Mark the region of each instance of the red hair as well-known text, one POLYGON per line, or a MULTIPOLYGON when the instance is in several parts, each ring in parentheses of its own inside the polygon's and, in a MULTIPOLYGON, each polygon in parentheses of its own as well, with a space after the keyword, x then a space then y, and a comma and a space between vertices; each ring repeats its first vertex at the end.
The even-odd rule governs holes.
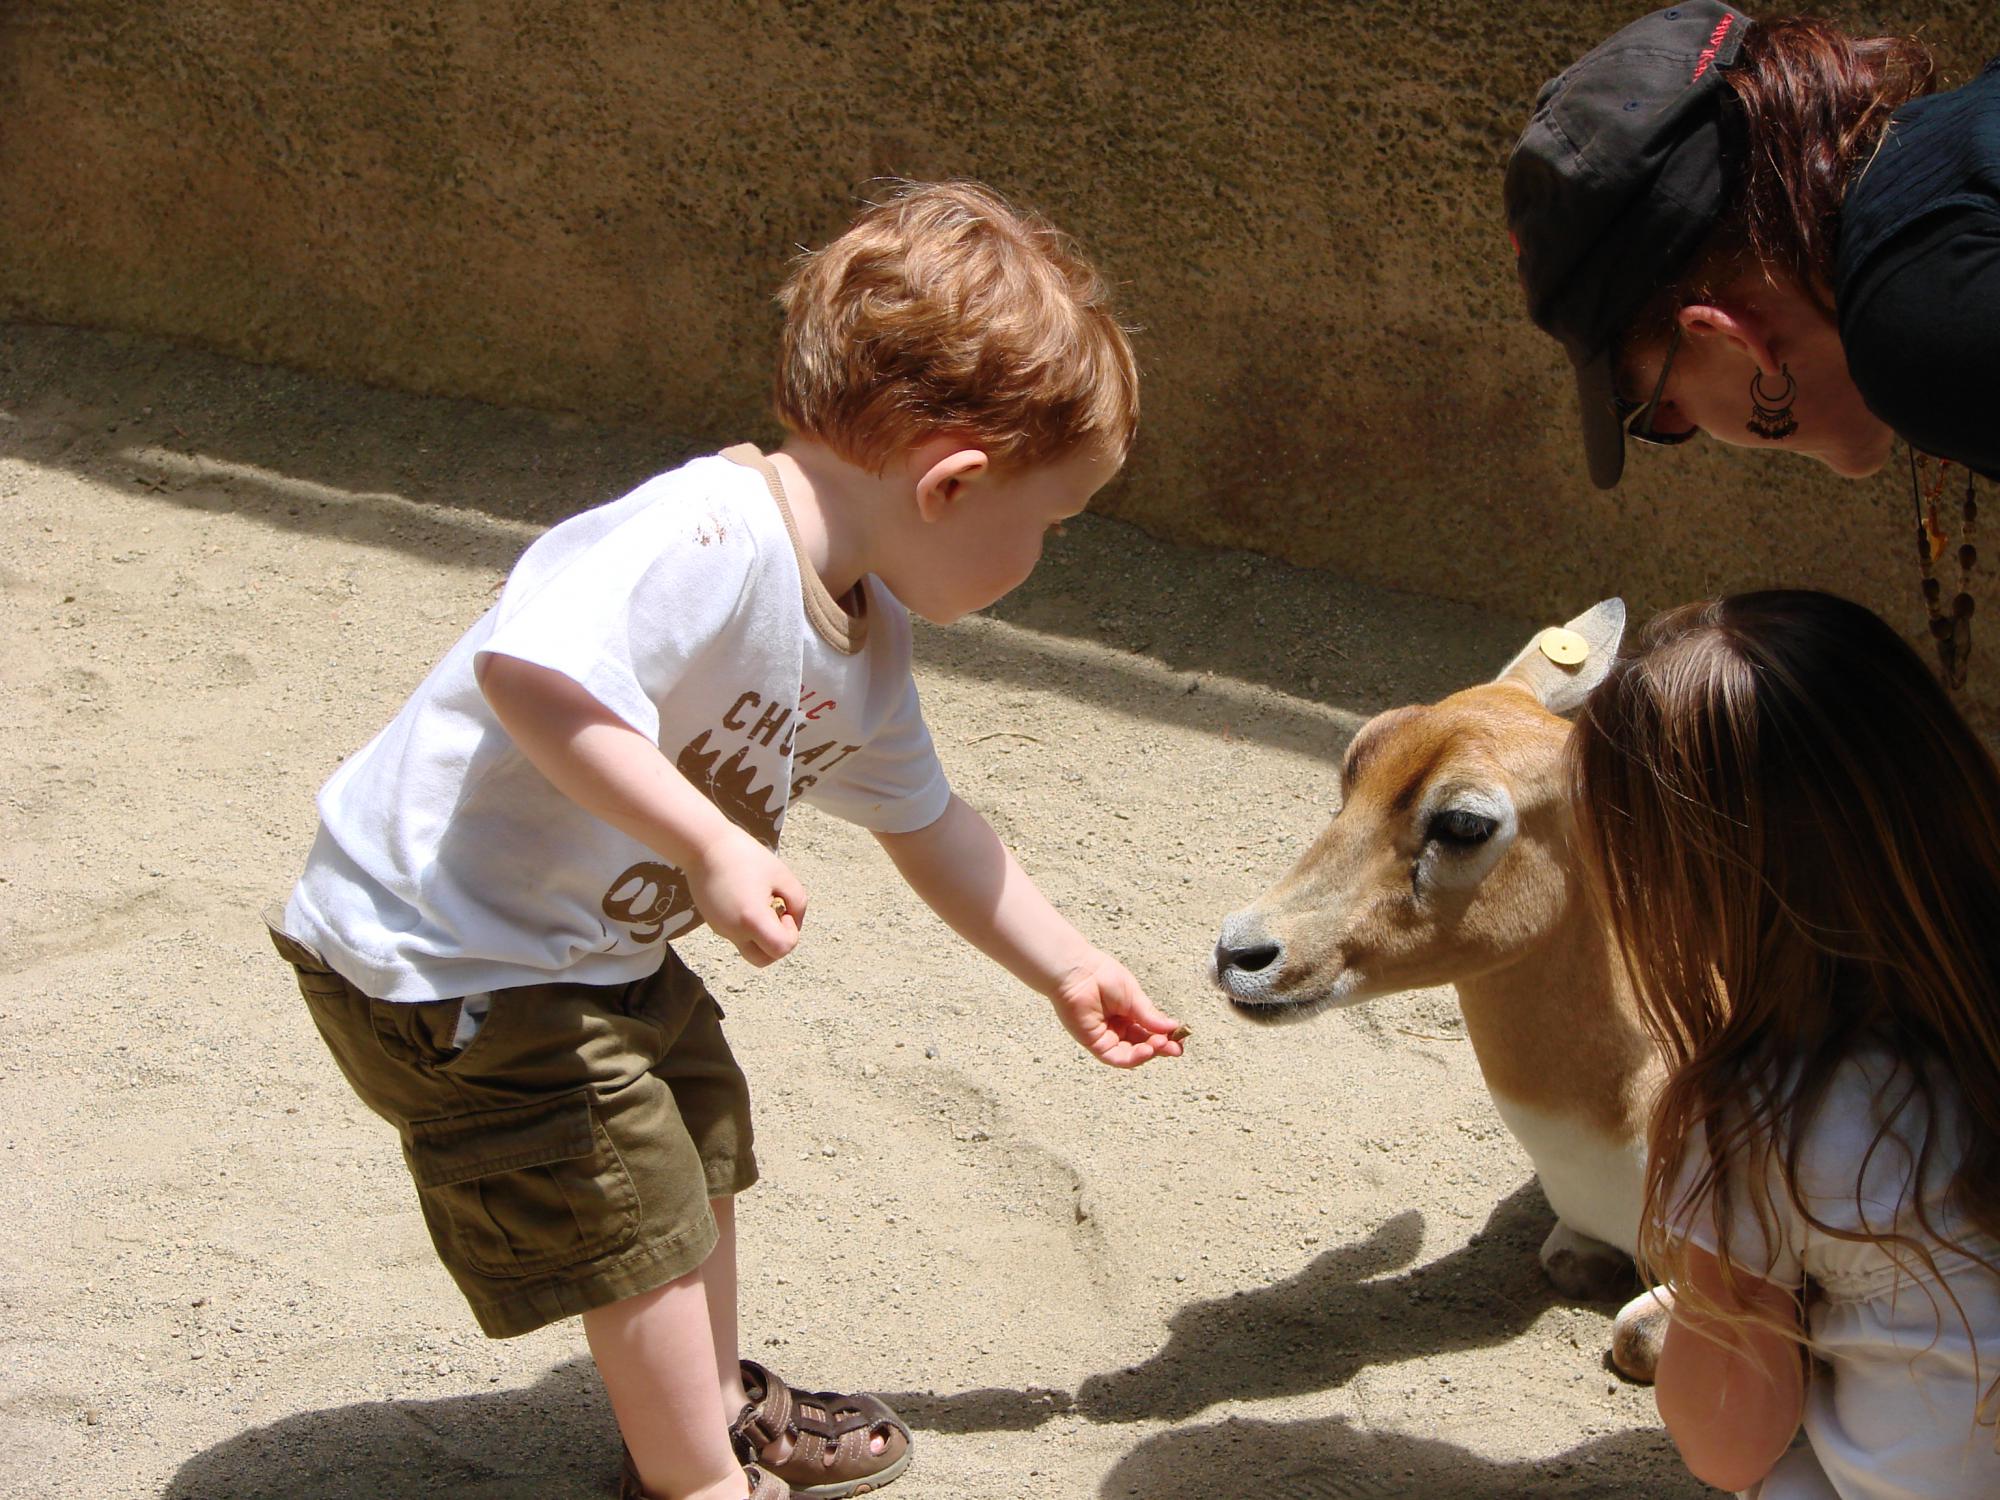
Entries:
POLYGON ((1802 15, 1753 21, 1746 29, 1738 62, 1722 75, 1736 97, 1730 128, 1737 145, 1730 168, 1736 178, 1720 216, 1692 266, 1652 301, 1633 325, 1642 337, 1663 333, 1680 307, 1711 297, 1753 266, 1822 300, 1831 287, 1844 197, 1857 175, 1867 167, 1897 109, 1937 88, 1935 64, 1927 47, 1911 36, 1854 37, 1828 22, 1802 15))
POLYGON ((777 297, 786 314, 774 395, 777 415, 789 430, 822 441, 848 461, 877 472, 900 450, 939 432, 964 433, 978 442, 998 466, 1045 464, 1092 446, 1122 461, 1138 419, 1138 372, 1126 332, 1111 313, 1107 286, 1067 236, 1034 215, 1017 212, 984 186, 958 182, 906 185, 887 200, 864 209, 849 229, 821 250, 801 256, 777 297))

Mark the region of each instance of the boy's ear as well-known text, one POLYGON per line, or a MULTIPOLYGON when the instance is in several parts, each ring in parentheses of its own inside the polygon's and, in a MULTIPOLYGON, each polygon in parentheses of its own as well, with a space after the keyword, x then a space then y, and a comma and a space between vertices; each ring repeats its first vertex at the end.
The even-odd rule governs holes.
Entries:
POLYGON ((990 465, 987 453, 977 448, 954 449, 935 459, 919 475, 916 486, 916 500, 921 519, 932 521, 941 518, 960 495, 966 484, 988 472, 990 465))
POLYGON ((1617 655, 1626 622, 1626 611, 1622 598, 1606 599, 1561 627, 1550 627, 1540 632, 1496 677, 1495 682, 1514 682, 1532 692, 1550 712, 1565 717, 1581 707, 1586 697, 1607 675, 1617 655))

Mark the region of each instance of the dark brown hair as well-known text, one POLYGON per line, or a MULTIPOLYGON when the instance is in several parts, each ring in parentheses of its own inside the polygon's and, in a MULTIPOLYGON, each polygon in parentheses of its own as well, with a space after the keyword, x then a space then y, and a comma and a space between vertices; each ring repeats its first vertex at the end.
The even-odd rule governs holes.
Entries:
POLYGON ((940 432, 961 432, 979 441, 998 467, 1055 462, 1091 445, 1122 462, 1137 427, 1139 376, 1127 333, 1112 314, 1108 287, 1068 237, 1035 215, 1015 210, 990 190, 972 182, 903 183, 823 249, 801 255, 777 296, 785 316, 773 402, 787 429, 820 440, 849 461, 876 472, 899 450, 940 432))
POLYGON ((1739 62, 1722 75, 1736 96, 1729 128, 1737 149, 1731 153, 1735 182, 1719 219, 1691 268, 1661 293, 1635 321, 1635 332, 1648 336, 1666 331, 1677 308, 1711 296, 1751 266, 1789 281, 1823 302, 1831 287, 1842 203, 1855 176, 1869 162, 1897 108, 1937 87, 1934 63, 1926 46, 1910 36, 1853 37, 1831 23, 1802 15, 1754 21, 1746 31, 1739 62))
POLYGON ((1823 593, 1763 592, 1687 606, 1656 618, 1586 703, 1569 747, 1579 855, 1632 978, 1644 1022, 1663 1050, 1669 1073, 1650 1119, 1641 1260, 1683 1291, 1686 1215, 1710 1208, 1725 1285, 1735 1294, 1728 1226, 1741 1205, 1773 1228, 1767 1160, 1809 1224, 1837 1238, 1875 1240, 1904 1262, 1937 1271, 1921 1235, 1843 1233, 1814 1217, 1797 1188, 1800 1144, 1838 1067, 1857 1052, 1879 1049, 1901 1060, 1897 1098, 1883 1100, 1878 1148, 1892 1127, 1919 1141, 1907 1207, 1926 1236, 2000 1269, 1937 1229, 1921 1193, 1945 1110, 1963 1143, 1944 1199, 1967 1229, 2000 1238, 2000 770, 1915 651, 1867 609, 1823 593), (1683 1178, 1689 1143, 1705 1138, 1705 1157, 1683 1178))

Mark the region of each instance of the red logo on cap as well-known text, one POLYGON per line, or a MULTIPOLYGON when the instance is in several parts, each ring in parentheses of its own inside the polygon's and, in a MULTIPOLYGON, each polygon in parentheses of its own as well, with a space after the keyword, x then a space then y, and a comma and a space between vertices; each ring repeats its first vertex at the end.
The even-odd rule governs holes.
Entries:
POLYGON ((1724 40, 1732 28, 1736 18, 1733 14, 1724 16, 1712 33, 1704 50, 1699 54, 1696 67, 1689 82, 1698 81, 1708 69, 1716 56, 1724 40))

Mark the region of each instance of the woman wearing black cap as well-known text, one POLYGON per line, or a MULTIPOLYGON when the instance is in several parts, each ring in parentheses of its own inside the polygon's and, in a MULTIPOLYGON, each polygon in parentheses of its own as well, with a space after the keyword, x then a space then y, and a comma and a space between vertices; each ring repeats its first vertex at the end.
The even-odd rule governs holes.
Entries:
POLYGON ((1938 94, 1928 51, 1911 38, 1857 38, 1808 18, 1758 23, 1725 5, 1702 0, 1645 15, 1546 84, 1507 169, 1505 203, 1532 318, 1563 343, 1575 367, 1591 478, 1608 489, 1622 474, 1625 438, 1669 446, 1704 432, 1725 442, 1809 454, 1847 477, 1878 472, 1899 435, 1911 448, 1912 488, 1927 541, 1926 588, 1947 677, 1963 678, 1972 600, 1948 595, 1931 573, 1977 512, 1970 477, 2000 478, 2000 58, 1964 87, 1938 94))

